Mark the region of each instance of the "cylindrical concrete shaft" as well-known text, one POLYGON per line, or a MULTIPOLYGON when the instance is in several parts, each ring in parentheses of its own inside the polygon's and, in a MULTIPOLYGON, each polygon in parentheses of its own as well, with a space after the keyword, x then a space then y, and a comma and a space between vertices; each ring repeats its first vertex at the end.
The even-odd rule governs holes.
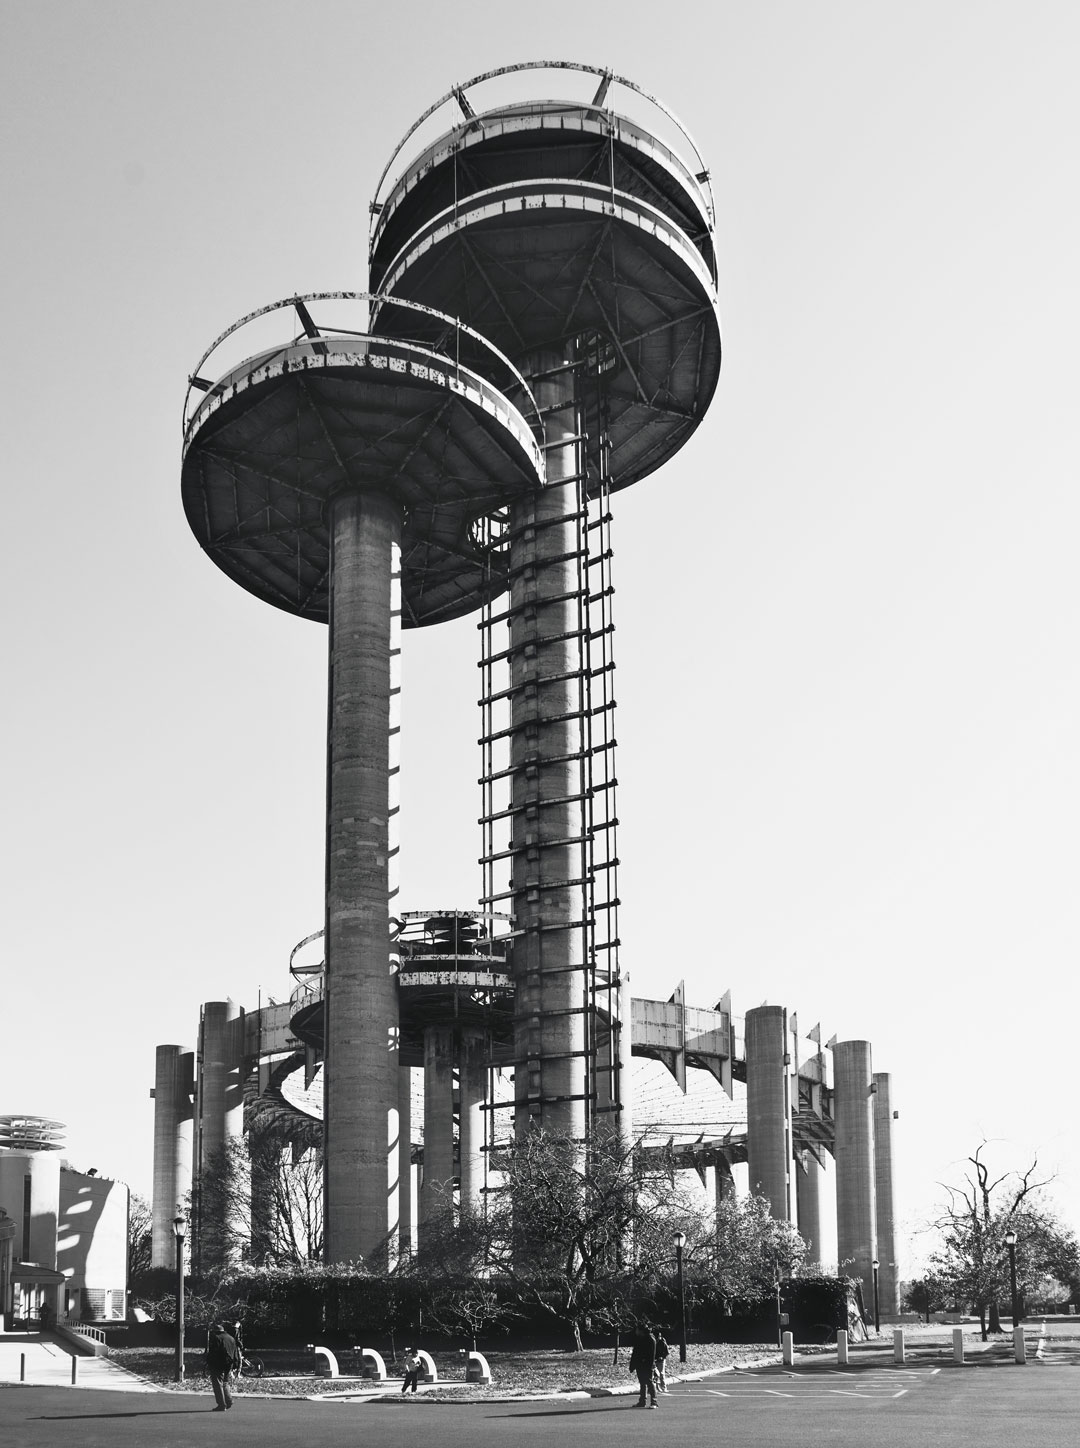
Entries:
POLYGON ((875 1073, 873 1079, 876 1089, 874 1096, 874 1149, 875 1171, 876 1239, 879 1262, 879 1301, 881 1314, 894 1317, 900 1313, 899 1290, 899 1266, 897 1258, 897 1236, 894 1194, 894 1115, 891 1102, 891 1086, 889 1073, 875 1073))
POLYGON ((373 1270, 385 1269, 396 1254, 398 1142, 398 1026, 396 997, 390 971, 389 918, 396 871, 396 844, 391 826, 392 738, 399 655, 401 506, 383 494, 343 493, 331 504, 326 890, 325 1230, 327 1262, 364 1260, 373 1270))
POLYGON ((241 1024, 238 1005, 230 999, 203 1004, 197 1098, 196 1170, 200 1180, 197 1192, 197 1243, 192 1245, 199 1270, 219 1269, 238 1258, 246 1223, 242 1220, 241 1205, 245 1193, 241 1175, 242 1165, 236 1149, 243 1137, 242 1045, 240 1037, 241 1024), (203 1178, 211 1184, 213 1190, 203 1190, 203 1178))
POLYGON ((533 392, 545 422, 548 485, 541 494, 517 501, 511 509, 511 707, 514 826, 513 909, 516 930, 523 932, 513 945, 515 988, 515 1124, 519 1134, 533 1120, 553 1132, 583 1140, 586 1126, 585 991, 582 951, 582 847, 580 673, 577 548, 577 416, 573 373, 561 348, 532 359, 533 392))
POLYGON ((413 1226, 413 1177, 412 1154, 413 1139, 411 1066, 399 1067, 398 1119, 399 1123, 399 1255, 404 1258, 414 1252, 416 1247, 413 1226))
POLYGON ((176 1243, 173 1223, 191 1188, 193 1114, 194 1054, 177 1045, 158 1045, 156 1052, 154 1098, 154 1136, 151 1263, 153 1267, 175 1269, 176 1243))
POLYGON ((419 1249, 424 1250, 424 1227, 453 1206, 454 1149, 453 1104, 454 1031, 451 1026, 426 1026, 424 1033, 424 1168, 419 1200, 419 1249))
POLYGON ((871 1049, 868 1041, 838 1042, 834 1049, 834 1083, 835 1147, 837 1187, 837 1246, 840 1271, 862 1281, 864 1306, 869 1314, 873 1313, 873 1281, 872 1262, 876 1253, 875 1201, 875 1176, 873 1138, 873 1109, 871 1049))
POLYGON ((488 1042, 486 1034, 480 1030, 466 1029, 462 1031, 459 1055, 459 1163, 460 1205, 462 1214, 477 1213, 482 1209, 485 1178, 485 1104, 487 1093, 488 1059, 488 1042))
POLYGON ((751 1189, 768 1197, 772 1217, 781 1221, 792 1220, 791 1199, 792 1154, 790 1076, 786 1008, 766 1005, 747 1011, 745 1021, 745 1047, 747 1082, 747 1151, 751 1189))
POLYGON ((823 1173, 821 1165, 810 1151, 804 1150, 798 1158, 795 1171, 798 1230, 808 1247, 808 1261, 821 1262, 822 1240, 822 1184, 823 1173))

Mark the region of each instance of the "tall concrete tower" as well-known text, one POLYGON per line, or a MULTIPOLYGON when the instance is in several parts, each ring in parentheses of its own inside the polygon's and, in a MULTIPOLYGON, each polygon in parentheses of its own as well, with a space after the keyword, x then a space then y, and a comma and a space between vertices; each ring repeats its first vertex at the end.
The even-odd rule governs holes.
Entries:
POLYGON ((394 1253, 398 1221, 398 1028, 389 921, 395 889, 396 763, 398 628, 428 624, 476 608, 499 577, 477 543, 476 524, 519 492, 536 492, 545 476, 537 422, 524 380, 481 340, 448 316, 399 305, 396 335, 372 335, 362 294, 317 294, 272 305, 229 328, 195 369, 186 419, 181 493, 189 522, 204 550, 233 579, 265 602, 329 626, 324 1047, 327 1258, 385 1265, 394 1253), (269 349, 245 355, 242 337, 251 322, 278 321, 280 339, 269 349), (218 371, 213 361, 226 345, 240 358, 218 371), (433 326, 449 351, 430 345, 433 326))
POLYGON ((712 203, 707 171, 689 135, 664 106, 612 72, 570 63, 537 62, 488 73, 455 88, 426 111, 393 155, 375 194, 370 285, 387 295, 377 325, 399 327, 398 297, 444 308, 472 324, 511 357, 531 384, 543 420, 546 488, 512 498, 501 527, 510 550, 507 677, 497 696, 507 702, 504 803, 486 816, 509 828, 508 844, 488 846, 487 860, 509 860, 510 887, 485 903, 509 902, 514 921, 516 1123, 520 1132, 531 1120, 580 1139, 605 1116, 628 1135, 629 1025, 622 1019, 615 890, 602 884, 615 865, 614 811, 597 807, 610 800, 615 778, 592 768, 614 743, 596 733, 615 702, 596 691, 611 669, 610 652, 598 663, 591 649, 611 626, 595 623, 590 605, 606 597, 604 546, 589 554, 589 536, 606 527, 608 495, 654 472, 680 448, 704 416, 716 386, 720 363, 712 203), (535 72, 585 75, 596 88, 588 100, 558 100, 536 94, 535 72), (404 149, 420 125, 449 115, 445 131, 406 159, 404 149), (480 99, 488 82, 512 78, 519 99, 486 107, 480 99), (677 136, 679 149, 661 140, 654 127, 677 136))
MULTIPOLYGON (((592 66, 540 61, 479 76, 432 106, 397 147, 376 189, 370 255, 370 316, 343 316, 362 297, 328 293, 292 298, 244 318, 214 343, 195 371, 186 415, 182 491, 189 524, 214 563, 263 601, 329 625, 324 1051, 327 1258, 389 1262, 398 1230, 400 1129, 399 992, 388 922, 394 903, 398 630, 483 611, 486 720, 504 708, 504 726, 485 725, 486 746, 506 751, 485 765, 485 912, 513 915, 513 1058, 517 1130, 534 1121, 582 1140, 606 1121, 628 1136, 630 1029, 626 980, 619 968, 607 525, 609 495, 661 468, 701 423, 721 367, 711 189, 698 149, 670 111, 627 80, 592 66), (587 78, 589 99, 555 101, 533 93, 539 71, 587 78), (472 104, 488 81, 513 80, 522 97, 509 104, 472 104), (455 111, 436 140, 406 155, 403 147, 445 106, 455 111), (493 602, 506 592, 507 647, 495 648, 493 602), (282 332, 248 351, 242 340, 275 316, 282 332)), ((447 1112, 452 1048, 470 1101, 459 1139, 461 1193, 475 1194, 480 1038, 450 1042, 435 1023, 423 1027, 438 1171, 453 1170, 447 1112)))

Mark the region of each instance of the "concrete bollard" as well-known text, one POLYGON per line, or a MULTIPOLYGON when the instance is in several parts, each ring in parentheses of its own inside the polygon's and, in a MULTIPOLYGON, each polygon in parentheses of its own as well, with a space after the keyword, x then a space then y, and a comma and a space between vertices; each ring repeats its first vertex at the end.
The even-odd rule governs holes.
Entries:
POLYGON ((789 1331, 784 1331, 781 1338, 782 1352, 782 1358, 784 1366, 792 1366, 793 1362, 793 1334, 789 1331))
POLYGON ((364 1348, 362 1350, 363 1368, 363 1377, 380 1383, 387 1381, 387 1375, 384 1358, 377 1350, 364 1348))
POLYGON ((898 1328, 893 1331, 893 1358, 894 1362, 901 1364, 905 1363, 906 1358, 905 1347, 905 1338, 903 1329, 898 1328))
POLYGON ((849 1359, 849 1349, 848 1334, 846 1330, 840 1329, 837 1333, 837 1362, 839 1366, 844 1366, 848 1365, 849 1359))
POLYGON ((326 1363, 328 1376, 335 1379, 339 1376, 339 1368, 335 1354, 328 1348, 312 1344, 307 1344, 307 1350, 324 1359, 326 1363))
POLYGON ((20 1382, 26 1382, 26 1353, 20 1353, 20 1382))
POLYGON ((78 1358, 72 1353, 71 1362, 71 1385, 76 1386, 78 1382, 78 1358))
POLYGON ((1013 1330, 1013 1337, 1014 1357, 1017 1364, 1026 1364, 1026 1345, 1023 1326, 1016 1326, 1013 1330))
POLYGON ((473 1351, 468 1354, 466 1374, 466 1381, 487 1384, 491 1384, 491 1373, 490 1368, 484 1355, 477 1351, 473 1351))
POLYGON ((952 1336, 953 1344, 953 1357, 956 1362, 962 1364, 964 1363, 964 1350, 963 1329, 956 1326, 953 1330, 952 1336))

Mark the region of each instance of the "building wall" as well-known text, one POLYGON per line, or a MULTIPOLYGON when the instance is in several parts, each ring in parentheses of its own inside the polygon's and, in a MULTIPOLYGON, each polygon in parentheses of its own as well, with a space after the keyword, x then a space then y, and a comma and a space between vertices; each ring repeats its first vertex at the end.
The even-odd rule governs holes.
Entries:
POLYGON ((0 1149, 0 1204, 15 1223, 13 1250, 14 1260, 54 1267, 56 1255, 60 1158, 53 1152, 26 1152, 0 1149))
POLYGON ((68 1313, 86 1320, 123 1319, 126 1314, 129 1190, 125 1184, 64 1168, 59 1178, 59 1223, 56 1265, 67 1279, 68 1313))

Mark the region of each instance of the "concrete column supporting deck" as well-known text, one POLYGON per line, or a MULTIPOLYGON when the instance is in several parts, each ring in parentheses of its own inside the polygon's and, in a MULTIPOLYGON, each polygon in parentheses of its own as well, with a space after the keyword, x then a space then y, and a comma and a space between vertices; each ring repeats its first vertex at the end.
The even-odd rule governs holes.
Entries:
POLYGON ((797 1224, 799 1232, 808 1245, 808 1261, 822 1262, 822 1210, 823 1170, 819 1162, 810 1151, 804 1150, 797 1160, 795 1170, 796 1190, 797 1224))
POLYGON ((837 1247, 840 1271, 858 1278, 862 1283, 864 1305, 868 1313, 873 1312, 873 1281, 872 1262, 876 1254, 875 1185, 871 1047, 868 1041, 838 1042, 834 1050, 834 1099, 837 1194, 837 1247))
POLYGON ((198 1109, 195 1175, 213 1180, 214 1192, 205 1193, 199 1180, 195 1185, 197 1243, 192 1243, 198 1268, 223 1267, 238 1255, 240 1237, 247 1225, 238 1215, 244 1192, 236 1178, 241 1166, 234 1149, 243 1135, 242 1047, 239 1008, 232 1000, 205 1003, 202 1012, 197 1102, 198 1109))
POLYGON ((424 1225, 432 1221, 453 1204, 452 1183, 454 1174, 453 1093, 454 1033, 452 1026, 426 1026, 424 1033, 424 1167, 419 1199, 419 1247, 424 1250, 424 1225))
POLYGON ((879 1295, 880 1313, 884 1316, 894 1316, 900 1313, 897 1235, 894 1196, 894 1166, 893 1143, 894 1114, 891 1099, 890 1074, 875 1073, 873 1079, 876 1088, 873 1107, 874 1137, 876 1232, 877 1255, 879 1259, 879 1295))
POLYGON ((325 1215, 326 1261, 364 1260, 373 1270, 385 1269, 396 1252, 398 1204, 398 1025, 396 997, 390 971, 389 919, 396 890, 396 719, 399 663, 401 506, 385 494, 346 492, 333 498, 330 509, 331 548, 327 794, 326 902, 325 1215))
POLYGON ((485 1103, 487 1092, 488 1058, 487 1037, 483 1031, 466 1029, 462 1032, 459 1056, 459 1160, 460 1206, 463 1214, 478 1212, 482 1206, 485 1177, 485 1103))
POLYGON ((193 1124, 194 1054, 177 1045, 158 1045, 156 1052, 154 1096, 154 1134, 151 1266, 175 1269, 176 1241, 172 1222, 191 1189, 193 1124))
POLYGON ((399 1089, 398 1101, 399 1143, 399 1255, 404 1258, 416 1250, 413 1226, 414 1211, 412 1151, 413 1141, 411 1066, 401 1066, 398 1073, 399 1089))
POLYGON ((582 820, 580 757, 579 637, 576 510, 577 420, 568 348, 537 354, 525 368, 545 423, 548 486, 541 493, 515 502, 511 509, 511 754, 515 852, 511 880, 515 928, 523 933, 512 946, 515 987, 515 1128, 520 1135, 533 1120, 548 1130, 583 1140, 586 1126, 585 991, 582 952, 582 820))
POLYGON ((782 1221, 792 1221, 791 1181, 792 1165, 790 1070, 788 1051, 787 1013, 784 1007, 764 1005, 747 1011, 745 1019, 745 1044, 747 1087, 747 1150, 751 1190, 760 1192, 769 1199, 772 1217, 782 1221))

